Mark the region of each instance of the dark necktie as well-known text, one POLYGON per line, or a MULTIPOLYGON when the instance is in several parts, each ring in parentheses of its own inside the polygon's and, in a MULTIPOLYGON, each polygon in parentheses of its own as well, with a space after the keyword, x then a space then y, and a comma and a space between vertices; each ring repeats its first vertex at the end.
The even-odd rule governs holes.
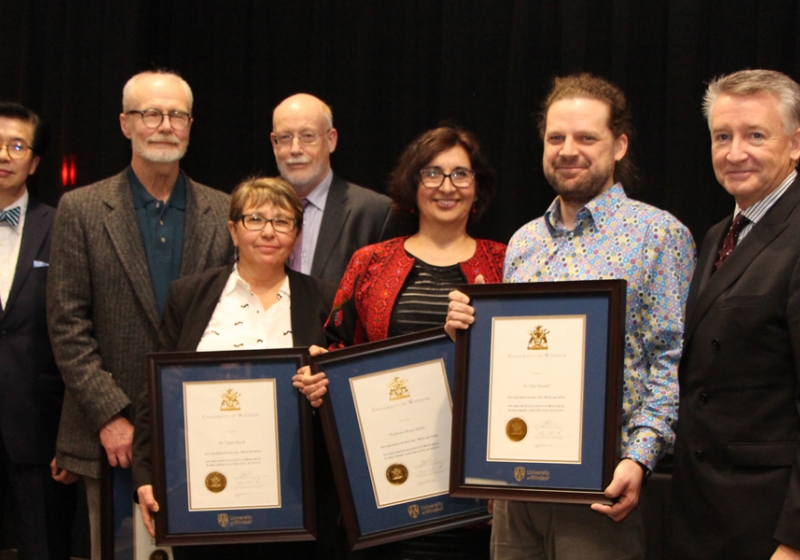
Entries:
POLYGON ((718 253, 718 257, 715 263, 715 270, 718 270, 730 255, 736 246, 738 237, 743 228, 751 221, 740 212, 734 219, 728 232, 718 253))
POLYGON ((17 206, 6 210, 0 210, 0 223, 5 222, 15 227, 19 224, 19 220, 21 213, 21 207, 17 206))

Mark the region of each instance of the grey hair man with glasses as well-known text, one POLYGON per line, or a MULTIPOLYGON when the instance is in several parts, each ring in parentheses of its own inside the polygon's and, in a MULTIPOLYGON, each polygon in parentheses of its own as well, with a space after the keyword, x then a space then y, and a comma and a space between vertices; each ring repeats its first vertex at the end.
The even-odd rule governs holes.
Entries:
POLYGON ((280 174, 295 190, 301 198, 304 208, 303 232, 290 259, 291 268, 338 285, 353 253, 359 248, 399 235, 388 197, 348 182, 332 172, 330 158, 337 146, 338 132, 333 126, 332 110, 323 101, 309 94, 301 93, 286 98, 273 111, 272 147, 280 174))
POLYGON ((191 129, 193 96, 189 85, 174 72, 156 71, 137 74, 125 84, 119 120, 122 132, 132 143, 131 165, 117 175, 63 195, 55 219, 47 295, 48 326, 55 356, 66 386, 66 391, 56 449, 57 466, 84 477, 89 505, 93 560, 100 557, 100 490, 101 458, 105 456, 112 467, 130 468, 133 433, 134 400, 145 382, 145 354, 157 351, 159 324, 171 280, 228 263, 233 252, 227 228, 228 195, 192 181, 179 167, 187 148, 191 129))

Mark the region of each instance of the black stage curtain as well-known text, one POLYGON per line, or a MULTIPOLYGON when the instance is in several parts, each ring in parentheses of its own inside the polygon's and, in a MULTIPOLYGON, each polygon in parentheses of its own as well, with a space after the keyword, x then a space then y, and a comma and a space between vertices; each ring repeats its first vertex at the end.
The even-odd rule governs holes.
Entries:
POLYGON ((541 172, 541 144, 531 120, 554 75, 590 71, 617 82, 630 98, 638 134, 633 143, 633 156, 642 171, 643 185, 636 197, 670 211, 690 227, 699 243, 708 227, 732 211, 733 201, 716 182, 711 168, 708 131, 699 109, 705 82, 718 74, 755 66, 783 71, 800 81, 799 1, 790 0, 450 0, 446 1, 298 0, 287 2, 252 0, 14 0, 0 2, 0 97, 23 102, 40 112, 52 127, 53 140, 31 190, 47 203, 56 204, 61 192, 61 160, 66 155, 75 156, 78 186, 119 172, 129 162, 129 147, 118 127, 122 87, 131 74, 158 66, 179 71, 193 87, 195 124, 184 167, 194 179, 229 192, 240 179, 254 173, 276 174, 269 138, 272 108, 286 96, 304 90, 330 103, 341 139, 332 163, 344 178, 381 191, 400 150, 417 134, 446 120, 474 130, 484 143, 498 174, 498 197, 475 234, 505 242, 519 226, 541 214, 554 197, 541 172))

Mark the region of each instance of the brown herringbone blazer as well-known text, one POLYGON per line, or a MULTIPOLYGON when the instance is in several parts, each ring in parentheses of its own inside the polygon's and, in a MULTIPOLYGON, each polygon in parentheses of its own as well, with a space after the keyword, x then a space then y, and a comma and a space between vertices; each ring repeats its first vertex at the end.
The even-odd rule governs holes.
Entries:
MULTIPOLYGON (((99 477, 101 451, 98 430, 115 415, 121 412, 133 423, 133 401, 145 382, 145 355, 157 350, 159 319, 143 245, 134 210, 131 190, 126 170, 118 175, 68 193, 60 201, 54 224, 47 295, 48 326, 55 357, 66 386, 66 391, 57 443, 58 466, 86 476, 99 477)), ((186 204, 181 275, 192 274, 228 263, 233 251, 227 224, 230 196, 186 179, 186 204)))

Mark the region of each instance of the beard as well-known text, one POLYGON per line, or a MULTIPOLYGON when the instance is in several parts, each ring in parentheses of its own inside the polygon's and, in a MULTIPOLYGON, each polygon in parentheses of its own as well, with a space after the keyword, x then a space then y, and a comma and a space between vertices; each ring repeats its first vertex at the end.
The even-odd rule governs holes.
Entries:
POLYGON ((591 166, 577 178, 565 178, 558 173, 557 169, 564 162, 556 160, 553 165, 547 166, 544 171, 545 177, 556 193, 563 201, 573 204, 584 205, 603 192, 610 180, 613 185, 613 165, 606 167, 596 167, 597 164, 591 166))
POLYGON ((173 163, 182 159, 187 151, 188 145, 188 139, 182 144, 177 138, 170 136, 155 135, 142 142, 134 138, 132 142, 132 147, 134 152, 143 159, 152 163, 173 163), (171 145, 167 147, 163 146, 150 146, 154 142, 165 142, 171 145))

